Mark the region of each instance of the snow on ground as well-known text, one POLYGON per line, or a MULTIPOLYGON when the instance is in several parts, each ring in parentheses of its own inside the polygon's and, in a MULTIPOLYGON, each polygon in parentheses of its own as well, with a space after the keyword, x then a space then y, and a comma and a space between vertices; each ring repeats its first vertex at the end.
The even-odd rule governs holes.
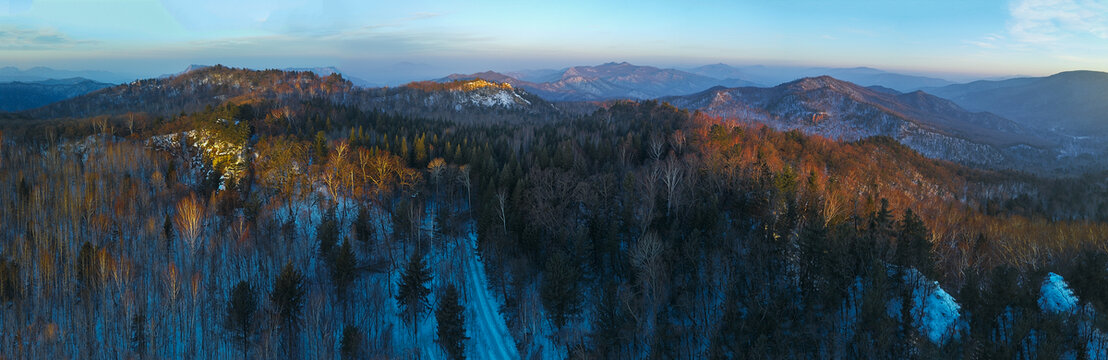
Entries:
POLYGON ((1077 303, 1077 299, 1073 292, 1068 286, 1064 279, 1060 275, 1053 273, 1049 273, 1047 277, 1043 282, 1040 290, 1041 296, 1037 303, 1043 311, 1051 313, 1072 312, 1076 307, 1077 303))
POLYGON ((512 107, 515 103, 511 95, 506 91, 501 90, 490 94, 475 93, 470 95, 470 102, 475 105, 487 107, 512 107))
POLYGON ((954 298, 938 286, 937 282, 930 283, 934 288, 926 298, 922 298, 924 291, 914 291, 914 311, 922 314, 919 320, 920 329, 925 332, 933 343, 940 344, 944 343, 949 334, 953 334, 958 325, 960 306, 955 302, 954 298))
POLYGON ((470 341, 471 353, 475 354, 484 359, 520 359, 514 340, 509 332, 504 318, 498 310, 499 305, 491 293, 485 272, 484 266, 476 250, 477 235, 473 232, 469 232, 465 239, 465 244, 468 254, 466 264, 466 282, 469 298, 466 305, 467 311, 467 330, 470 341))
MULTIPOLYGON (((428 299, 433 304, 432 310, 421 318, 418 334, 413 334, 396 318, 398 332, 394 335, 399 339, 398 349, 414 349, 420 359, 444 359, 448 357, 437 342, 437 325, 434 315, 439 290, 453 278, 448 263, 459 262, 464 273, 462 283, 459 287, 465 309, 466 343, 467 358, 480 359, 520 359, 515 342, 506 325, 505 317, 499 312, 500 304, 491 292, 483 263, 477 251, 477 235, 472 229, 476 226, 471 222, 467 226, 470 230, 458 239, 445 239, 444 246, 434 245, 440 242, 433 238, 428 242, 431 246, 425 259, 433 274, 429 287, 433 290, 428 299)), ((433 231, 435 218, 433 210, 435 205, 428 204, 420 225, 422 233, 435 235, 433 231)), ((402 271, 395 271, 392 284, 399 283, 402 271)))
POLYGON ((1108 335, 1100 331, 1093 323, 1092 318, 1095 317, 1095 311, 1090 305, 1086 305, 1085 314, 1086 317, 1081 320, 1078 326, 1079 328, 1078 333, 1080 338, 1089 339, 1086 344, 1086 355, 1088 359, 1108 359, 1108 348, 1105 347, 1108 345, 1108 335))
POLYGON ((909 284, 916 284, 912 292, 912 312, 915 316, 916 325, 919 330, 928 336, 931 342, 941 345, 964 326, 964 322, 960 321, 960 306, 951 295, 944 290, 937 281, 931 281, 914 269, 910 269, 905 277, 909 284))

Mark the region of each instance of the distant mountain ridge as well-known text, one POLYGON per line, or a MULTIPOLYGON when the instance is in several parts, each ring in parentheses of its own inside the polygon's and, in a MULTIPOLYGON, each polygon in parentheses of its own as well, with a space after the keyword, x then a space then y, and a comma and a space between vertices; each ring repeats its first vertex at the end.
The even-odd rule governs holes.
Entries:
POLYGON ((36 108, 112 86, 112 84, 104 83, 78 77, 65 79, 54 79, 30 82, 14 82, 0 83, 0 111, 13 112, 36 108))
POLYGON ((203 67, 191 66, 180 74, 162 78, 138 80, 127 84, 106 88, 87 94, 23 112, 27 117, 40 119, 63 118, 79 118, 101 115, 119 115, 131 112, 139 112, 157 116, 168 116, 199 111, 208 106, 214 106, 227 102, 271 101, 290 106, 302 106, 304 102, 320 100, 339 105, 358 107, 366 111, 377 110, 392 113, 430 117, 441 117, 464 114, 483 119, 544 119, 560 110, 551 104, 532 94, 507 84, 484 81, 461 81, 444 84, 432 82, 414 83, 402 87, 368 89, 357 87, 337 73, 322 77, 313 71, 253 70, 216 65, 203 67))
POLYGON ((365 88, 376 87, 380 87, 380 85, 368 81, 345 73, 333 66, 328 66, 324 67, 296 68, 285 68, 284 71, 306 71, 314 73, 322 77, 331 75, 332 74, 338 74, 347 80, 351 81, 356 86, 365 88))
POLYGON ((978 81, 929 89, 927 91, 951 100, 965 108, 996 113, 1029 127, 1044 129, 1053 129, 1075 136, 1095 135, 1108 136, 1108 73, 1093 71, 1068 71, 1045 77, 1029 77, 995 81, 978 81))
POLYGON ((1056 139, 1050 136, 1041 136, 1019 124, 990 113, 967 111, 950 101, 921 92, 903 93, 871 89, 826 76, 793 81, 770 88, 716 88, 695 95, 661 98, 673 105, 739 121, 763 123, 781 130, 793 129, 843 140, 857 140, 873 136, 888 136, 930 157, 977 164, 997 165, 1013 158, 1012 148, 1037 155, 1057 146, 1056 139))
MULTIPOLYGON (((524 89, 551 101, 591 101, 615 99, 650 99, 665 96, 691 94, 716 86, 745 86, 754 84, 737 79, 721 80, 674 69, 661 69, 656 67, 635 65, 625 62, 617 63, 612 62, 594 66, 573 66, 560 71, 545 71, 531 78, 541 82, 527 81, 505 74, 491 71, 472 74, 453 74, 437 81, 467 80, 480 78, 492 81, 505 82, 524 89)), ((519 72, 517 76, 528 76, 519 72)))
POLYGON ((62 70, 41 66, 33 67, 25 69, 21 69, 10 66, 5 67, 0 67, 0 82, 37 82, 55 79, 59 79, 82 78, 104 83, 116 84, 128 82, 136 78, 131 76, 104 71, 94 71, 90 70, 82 71, 62 70))
POLYGON ((925 88, 951 85, 951 81, 932 77, 900 74, 867 67, 841 68, 819 67, 796 67, 755 65, 751 66, 732 66, 725 64, 719 63, 688 69, 693 73, 720 79, 731 78, 739 78, 756 83, 762 86, 772 86, 807 77, 827 76, 865 86, 881 86, 903 92, 909 92, 925 88))

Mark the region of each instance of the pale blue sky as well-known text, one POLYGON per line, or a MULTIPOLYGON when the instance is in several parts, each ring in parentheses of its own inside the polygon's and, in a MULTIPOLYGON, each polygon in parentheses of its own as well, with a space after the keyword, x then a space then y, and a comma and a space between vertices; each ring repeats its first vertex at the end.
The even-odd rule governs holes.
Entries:
POLYGON ((690 66, 721 62, 736 65, 868 66, 902 72, 947 75, 1043 75, 1074 69, 1108 70, 1108 0, 882 1, 775 0, 743 1, 535 1, 519 0, 495 1, 189 0, 0 0, 0 66, 30 67, 40 65, 73 70, 96 69, 147 76, 179 71, 190 63, 223 64, 256 68, 334 66, 371 81, 392 82, 405 77, 435 77, 454 72, 551 68, 616 61, 659 66, 690 66))

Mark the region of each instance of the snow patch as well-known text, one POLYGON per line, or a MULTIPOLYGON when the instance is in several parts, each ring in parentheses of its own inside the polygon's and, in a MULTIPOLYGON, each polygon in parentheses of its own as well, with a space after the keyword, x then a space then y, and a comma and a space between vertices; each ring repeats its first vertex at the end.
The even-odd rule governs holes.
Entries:
POLYGON ((1043 282, 1040 289, 1041 296, 1038 302, 1041 309, 1046 312, 1054 313, 1071 312, 1076 308, 1077 302, 1077 298, 1064 280, 1062 276, 1051 272, 1043 282))
POLYGON ((470 94, 469 102, 475 105, 489 107, 511 107, 516 103, 510 93, 506 91, 497 91, 490 94, 474 93, 470 94))
POLYGON ((935 344, 943 344, 965 326, 963 321, 960 321, 960 306, 951 295, 944 290, 937 281, 933 281, 926 278, 915 269, 911 269, 905 277, 909 284, 917 284, 912 291, 912 312, 915 318, 915 325, 922 332, 935 344))
POLYGON ((933 343, 941 344, 945 342, 947 335, 954 333, 958 326, 959 311, 960 307, 952 296, 939 287, 937 282, 932 282, 934 289, 927 298, 920 300, 924 292, 917 292, 915 300, 917 312, 922 306, 922 315, 920 319, 920 329, 925 332, 933 343))

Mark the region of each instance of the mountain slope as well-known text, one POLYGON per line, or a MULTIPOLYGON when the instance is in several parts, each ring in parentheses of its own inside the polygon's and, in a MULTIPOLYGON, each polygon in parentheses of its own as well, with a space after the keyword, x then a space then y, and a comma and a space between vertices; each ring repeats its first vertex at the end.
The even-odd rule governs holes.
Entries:
POLYGON ((864 86, 881 86, 904 92, 908 92, 928 87, 946 86, 953 83, 947 80, 930 77, 899 74, 866 67, 846 68, 806 67, 776 67, 756 65, 736 67, 721 63, 702 66, 688 70, 690 72, 719 79, 739 78, 771 86, 806 77, 829 76, 864 86))
POLYGON ((1094 134, 1099 135, 1108 135, 1108 101, 1104 98, 1108 91, 1108 73, 1091 71, 1072 71, 1039 78, 1019 78, 1000 81, 979 81, 930 89, 930 93, 947 98, 968 109, 993 112, 1027 126, 1042 129, 1056 129, 1061 132, 1077 136, 1094 134))
POLYGON ((258 99, 301 100, 316 97, 340 97, 351 90, 352 85, 340 77, 320 77, 310 72, 287 72, 276 70, 259 71, 216 66, 197 68, 192 67, 179 75, 163 78, 139 80, 130 83, 103 89, 85 95, 24 112, 34 118, 79 118, 100 115, 116 115, 132 112, 166 116, 198 111, 208 106, 213 106, 236 97, 249 97, 258 99))
POLYGON ((855 140, 873 136, 889 136, 928 156, 970 163, 995 165, 1001 163, 1010 157, 1007 149, 1011 147, 1030 148, 1035 152, 1054 147, 1056 139, 1046 136, 1035 136, 1033 132, 1011 121, 989 113, 971 113, 951 102, 919 91, 906 94, 873 90, 826 76, 807 78, 769 88, 718 88, 690 96, 663 98, 675 106, 700 110, 712 115, 747 122, 760 122, 779 129, 799 129, 806 132, 844 140, 855 140))
POLYGON ((460 81, 443 84, 430 82, 414 83, 402 87, 365 89, 356 87, 336 73, 324 77, 310 71, 252 70, 217 66, 193 68, 178 75, 165 78, 143 80, 104 89, 21 113, 27 117, 40 119, 61 118, 83 118, 101 115, 119 115, 127 113, 145 113, 156 116, 171 116, 183 113, 192 113, 227 102, 241 103, 265 101, 275 106, 300 107, 306 102, 319 100, 339 106, 354 106, 366 111, 377 110, 393 113, 434 117, 466 115, 465 119, 493 119, 516 120, 521 116, 531 118, 542 117, 558 111, 554 106, 531 94, 507 84, 483 81, 460 81))
POLYGON ((15 112, 40 107, 58 101, 74 97, 111 86, 111 84, 98 82, 82 78, 72 78, 68 79, 55 79, 31 82, 20 82, 0 83, 0 111, 15 112))
POLYGON ((633 65, 626 62, 618 63, 613 62, 594 66, 576 66, 562 70, 559 74, 545 73, 536 76, 541 82, 524 81, 511 76, 493 72, 470 74, 453 74, 438 81, 466 80, 480 78, 493 81, 506 82, 525 89, 550 101, 591 101, 613 99, 650 99, 665 96, 691 94, 716 86, 744 86, 753 84, 739 80, 721 80, 677 70, 633 65))
POLYGON ((356 86, 365 88, 372 87, 378 87, 379 85, 370 82, 366 80, 343 73, 342 71, 333 66, 329 66, 325 67, 297 68, 285 68, 284 71, 306 71, 314 73, 319 76, 324 77, 329 76, 333 74, 337 74, 350 81, 356 86))
POLYGON ((352 94, 348 102, 365 110, 378 110, 390 113, 433 118, 451 118, 457 121, 542 121, 554 119, 561 111, 552 104, 539 97, 509 83, 478 79, 474 80, 460 80, 443 83, 427 81, 411 83, 401 87, 385 88, 361 89, 352 94))

